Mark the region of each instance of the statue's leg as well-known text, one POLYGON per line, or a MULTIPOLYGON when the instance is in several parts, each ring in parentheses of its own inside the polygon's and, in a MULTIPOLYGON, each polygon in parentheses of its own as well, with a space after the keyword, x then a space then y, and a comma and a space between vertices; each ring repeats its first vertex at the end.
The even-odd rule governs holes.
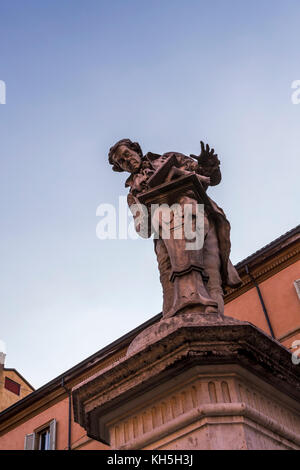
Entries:
POLYGON ((218 310, 220 314, 224 314, 224 304, 222 283, 221 272, 221 266, 220 253, 217 235, 215 225, 213 221, 209 218, 209 229, 205 237, 203 252, 204 265, 205 271, 208 276, 207 289, 212 299, 214 299, 218 304, 218 310))
POLYGON ((160 274, 160 281, 162 286, 163 294, 163 315, 165 316, 171 309, 173 303, 174 293, 174 284, 170 281, 171 269, 171 264, 167 249, 163 240, 161 239, 154 239, 154 243, 155 251, 157 256, 158 266, 160 274))
MULTIPOLYGON (((175 230, 171 229, 169 238, 162 240, 165 245, 170 261, 170 280, 173 285, 173 302, 172 307, 165 315, 170 316, 181 313, 194 311, 198 313, 217 313, 217 302, 212 299, 206 288, 204 281, 206 278, 204 270, 203 248, 192 250, 186 249, 187 244, 192 241, 185 238, 183 220, 182 221, 181 229, 177 224, 176 235, 175 237, 175 230), (181 230, 182 234, 181 238, 178 238, 178 230, 181 230)), ((207 230, 209 225, 207 224, 207 230)))

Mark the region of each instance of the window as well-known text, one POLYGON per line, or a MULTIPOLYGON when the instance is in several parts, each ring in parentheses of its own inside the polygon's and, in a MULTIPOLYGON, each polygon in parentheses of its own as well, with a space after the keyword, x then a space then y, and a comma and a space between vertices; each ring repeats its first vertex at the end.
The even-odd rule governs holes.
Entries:
POLYGON ((46 428, 38 433, 37 434, 38 443, 37 441, 38 446, 38 450, 50 450, 50 427, 48 427, 46 428))
POLYGON ((20 395, 20 384, 14 381, 8 377, 5 377, 5 380, 4 387, 11 392, 17 395, 20 395))
POLYGON ((45 425, 37 429, 33 433, 25 435, 25 444, 24 446, 25 450, 55 450, 56 436, 56 420, 54 419, 45 425))

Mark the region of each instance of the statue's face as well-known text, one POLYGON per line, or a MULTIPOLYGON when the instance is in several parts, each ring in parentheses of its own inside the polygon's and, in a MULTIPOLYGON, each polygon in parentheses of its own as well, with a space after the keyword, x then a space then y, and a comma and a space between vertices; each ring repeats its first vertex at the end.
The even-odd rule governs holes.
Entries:
POLYGON ((142 161, 140 155, 125 145, 120 145, 117 149, 115 153, 113 158, 119 165, 123 170, 131 173, 135 173, 139 170, 142 161))

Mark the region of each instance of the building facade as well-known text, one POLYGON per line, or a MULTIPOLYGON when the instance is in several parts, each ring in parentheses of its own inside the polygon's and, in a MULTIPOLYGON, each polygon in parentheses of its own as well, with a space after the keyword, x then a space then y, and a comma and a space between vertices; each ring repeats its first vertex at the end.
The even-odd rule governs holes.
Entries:
POLYGON ((16 370, 12 368, 5 368, 5 354, 2 352, 0 352, 0 412, 32 393, 34 389, 20 373, 16 370))
MULTIPOLYGON (((14 404, 8 403, 8 407, 0 413, 0 449, 47 449, 68 450, 110 449, 107 445, 89 437, 83 427, 74 421, 72 398, 72 390, 85 381, 114 364, 124 357, 131 342, 146 327, 153 325, 161 319, 161 313, 75 366, 50 382, 14 404)), ((228 290, 225 297, 225 316, 251 323, 281 344, 292 353, 297 350, 297 344, 300 344, 300 225, 239 263, 236 267, 243 282, 240 288, 228 290)), ((276 421, 276 412, 272 419, 276 421)))

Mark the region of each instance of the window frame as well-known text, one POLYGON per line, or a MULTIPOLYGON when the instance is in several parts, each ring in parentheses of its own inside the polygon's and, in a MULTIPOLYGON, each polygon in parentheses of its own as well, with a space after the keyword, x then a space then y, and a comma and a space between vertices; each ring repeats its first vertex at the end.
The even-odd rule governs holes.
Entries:
POLYGON ((57 423, 55 417, 42 425, 36 428, 35 428, 33 432, 25 435, 25 441, 24 446, 25 450, 56 450, 56 427, 57 423), (42 434, 48 431, 49 429, 49 434, 48 438, 49 442, 49 449, 41 449, 41 440, 42 434))
POLYGON ((36 450, 50 450, 50 432, 51 434, 50 427, 50 423, 49 425, 44 427, 40 430, 37 432, 35 432, 35 444, 36 450), (42 443, 43 435, 45 435, 45 447, 48 447, 44 449, 42 448, 41 447, 42 443))

